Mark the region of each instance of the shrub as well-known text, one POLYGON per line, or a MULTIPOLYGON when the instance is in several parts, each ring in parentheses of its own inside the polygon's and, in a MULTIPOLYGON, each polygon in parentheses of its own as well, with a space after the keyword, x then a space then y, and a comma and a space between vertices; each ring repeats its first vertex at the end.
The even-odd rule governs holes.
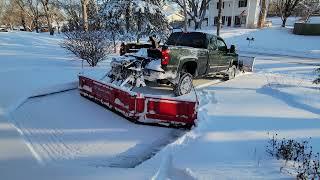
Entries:
POLYGON ((61 46, 74 54, 78 57, 82 59, 88 61, 89 65, 93 67, 97 65, 97 63, 103 60, 106 56, 108 54, 112 52, 112 41, 108 40, 110 39, 110 35, 104 31, 72 31, 70 32, 65 32, 65 39, 61 46))
MULTIPOLYGON (((312 146, 309 146, 309 142, 305 140, 300 142, 296 140, 290 139, 278 139, 276 134, 269 139, 267 147, 267 153, 272 156, 277 158, 278 160, 281 159, 286 161, 284 166, 288 166, 293 169, 296 175, 297 179, 315 179, 320 178, 320 168, 319 153, 314 154, 312 150, 312 146), (290 165, 288 165, 288 160, 294 162, 290 165)), ((283 167, 280 168, 283 169, 283 167)))
POLYGON ((320 84, 320 67, 315 70, 318 75, 318 76, 313 82, 313 83, 318 84, 320 84))

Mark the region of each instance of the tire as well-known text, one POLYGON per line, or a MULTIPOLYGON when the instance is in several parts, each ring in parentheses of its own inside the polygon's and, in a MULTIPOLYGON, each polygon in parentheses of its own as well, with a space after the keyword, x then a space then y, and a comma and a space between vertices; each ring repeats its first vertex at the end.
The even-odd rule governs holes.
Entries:
POLYGON ((236 74, 236 66, 234 65, 230 67, 229 68, 227 74, 228 78, 226 78, 226 80, 230 80, 235 78, 236 74))
POLYGON ((182 73, 179 80, 178 84, 174 85, 174 94, 177 96, 179 96, 190 93, 192 89, 193 84, 192 83, 192 75, 189 73, 182 73))

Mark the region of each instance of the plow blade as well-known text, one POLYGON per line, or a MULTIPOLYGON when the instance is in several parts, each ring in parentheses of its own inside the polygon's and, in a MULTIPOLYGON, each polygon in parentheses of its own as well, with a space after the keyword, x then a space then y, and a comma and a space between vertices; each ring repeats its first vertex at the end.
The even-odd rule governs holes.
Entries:
POLYGON ((238 57, 239 63, 241 66, 241 70, 248 72, 253 72, 253 68, 255 59, 255 57, 247 56, 240 56, 238 57))
POLYGON ((195 101, 182 100, 172 97, 165 98, 147 95, 148 96, 144 96, 143 94, 125 90, 112 84, 95 80, 88 77, 83 76, 79 76, 79 90, 81 95, 86 97, 98 103, 103 105, 116 112, 124 116, 128 119, 132 121, 144 124, 152 124, 168 126, 181 127, 185 127, 189 128, 193 126, 197 118, 197 102, 195 101))

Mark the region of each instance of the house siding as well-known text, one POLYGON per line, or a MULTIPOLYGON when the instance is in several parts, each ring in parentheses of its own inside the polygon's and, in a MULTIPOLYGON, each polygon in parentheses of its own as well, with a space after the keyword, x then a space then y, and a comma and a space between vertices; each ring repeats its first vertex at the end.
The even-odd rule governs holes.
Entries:
MULTIPOLYGON (((247 6, 245 7, 239 7, 239 1, 244 1, 242 0, 227 0, 222 2, 224 2, 224 3, 222 11, 223 21, 222 26, 239 27, 256 28, 259 15, 260 7, 260 0, 247 0, 247 6)), ((204 22, 202 23, 202 27, 206 27, 207 24, 212 27, 215 26, 215 22, 217 21, 218 11, 217 6, 218 0, 212 0, 209 4, 209 8, 207 12, 205 17, 208 18, 208 23, 204 22)), ((190 27, 194 27, 194 23, 190 23, 190 27)))

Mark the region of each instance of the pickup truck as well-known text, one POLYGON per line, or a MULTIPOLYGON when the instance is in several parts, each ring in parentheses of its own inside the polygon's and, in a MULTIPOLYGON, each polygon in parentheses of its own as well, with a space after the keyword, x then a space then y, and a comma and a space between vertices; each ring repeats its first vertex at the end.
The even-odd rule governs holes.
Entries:
POLYGON ((239 68, 238 55, 235 50, 235 46, 233 44, 229 49, 224 40, 220 37, 211 34, 199 32, 174 32, 169 37, 166 43, 159 49, 152 49, 148 44, 134 44, 136 43, 123 44, 120 51, 121 55, 126 55, 126 53, 133 53, 137 51, 141 48, 148 48, 148 57, 159 59, 161 63, 161 69, 155 70, 147 67, 144 73, 144 79, 150 81, 156 81, 160 83, 171 84, 176 95, 178 96, 189 93, 192 89, 192 80, 195 78, 202 78, 207 76, 222 75, 226 79, 231 79, 235 77, 237 68, 239 68))

